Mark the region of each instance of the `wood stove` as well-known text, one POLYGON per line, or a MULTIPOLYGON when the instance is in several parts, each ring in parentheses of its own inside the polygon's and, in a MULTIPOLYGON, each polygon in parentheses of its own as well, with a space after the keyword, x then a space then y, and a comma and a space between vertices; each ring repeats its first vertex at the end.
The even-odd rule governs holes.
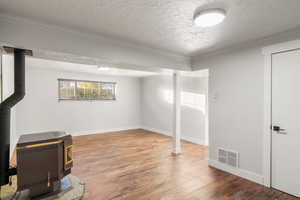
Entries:
POLYGON ((73 165, 72 154, 72 137, 62 132, 50 132, 26 135, 20 137, 19 143, 17 145, 17 167, 11 167, 9 162, 10 154, 10 128, 11 109, 20 101, 25 97, 25 57, 33 55, 31 50, 9 47, 0 47, 0 53, 13 54, 14 58, 14 92, 7 98, 0 102, 0 192, 2 186, 9 184, 12 176, 17 175, 18 192, 25 190, 30 192, 29 197, 40 197, 41 195, 63 191, 71 185, 66 176, 71 173, 71 169, 73 165))
POLYGON ((71 173, 71 169, 73 165, 72 154, 72 137, 64 132, 46 132, 34 134, 24 135, 21 136, 17 145, 17 169, 18 175, 17 177, 18 191, 21 191, 29 189, 31 197, 37 197, 46 194, 58 192, 60 191, 62 178, 71 173))

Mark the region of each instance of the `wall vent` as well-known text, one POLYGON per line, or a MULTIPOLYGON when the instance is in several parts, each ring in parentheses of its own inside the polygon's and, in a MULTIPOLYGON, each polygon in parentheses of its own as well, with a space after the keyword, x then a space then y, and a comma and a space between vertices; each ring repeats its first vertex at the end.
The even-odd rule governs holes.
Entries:
POLYGON ((218 161, 222 163, 227 163, 227 159, 228 155, 227 157, 227 151, 223 149, 219 149, 218 154, 218 161))
POLYGON ((238 168, 239 158, 239 156, 237 152, 233 151, 220 148, 218 150, 218 161, 224 164, 226 164, 232 167, 238 168))

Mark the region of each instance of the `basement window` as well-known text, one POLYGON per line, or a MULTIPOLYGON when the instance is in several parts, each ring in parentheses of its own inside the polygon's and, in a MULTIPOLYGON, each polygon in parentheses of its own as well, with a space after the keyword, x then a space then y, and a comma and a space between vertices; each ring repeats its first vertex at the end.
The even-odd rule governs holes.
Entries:
POLYGON ((116 88, 116 83, 112 82, 106 82, 90 81, 78 80, 62 79, 58 79, 59 93, 59 100, 116 100, 115 94, 116 88))

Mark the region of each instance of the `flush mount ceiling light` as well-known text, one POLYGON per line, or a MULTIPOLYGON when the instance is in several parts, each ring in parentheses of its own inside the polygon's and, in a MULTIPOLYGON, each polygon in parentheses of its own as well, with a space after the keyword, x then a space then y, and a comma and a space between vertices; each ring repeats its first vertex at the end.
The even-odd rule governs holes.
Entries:
POLYGON ((194 23, 196 26, 203 27, 211 27, 221 23, 222 22, 223 22, 226 16, 226 11, 223 9, 217 8, 213 8, 215 9, 211 9, 203 10, 199 12, 195 12, 194 17, 194 23))

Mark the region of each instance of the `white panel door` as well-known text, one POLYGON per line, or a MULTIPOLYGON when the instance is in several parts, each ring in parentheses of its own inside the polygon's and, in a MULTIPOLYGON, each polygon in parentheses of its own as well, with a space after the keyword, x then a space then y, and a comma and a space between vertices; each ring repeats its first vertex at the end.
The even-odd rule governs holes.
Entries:
POLYGON ((291 51, 275 54, 272 57, 272 131, 272 166, 271 173, 272 181, 271 179, 272 187, 274 188, 293 195, 300 197, 300 50, 291 51))

